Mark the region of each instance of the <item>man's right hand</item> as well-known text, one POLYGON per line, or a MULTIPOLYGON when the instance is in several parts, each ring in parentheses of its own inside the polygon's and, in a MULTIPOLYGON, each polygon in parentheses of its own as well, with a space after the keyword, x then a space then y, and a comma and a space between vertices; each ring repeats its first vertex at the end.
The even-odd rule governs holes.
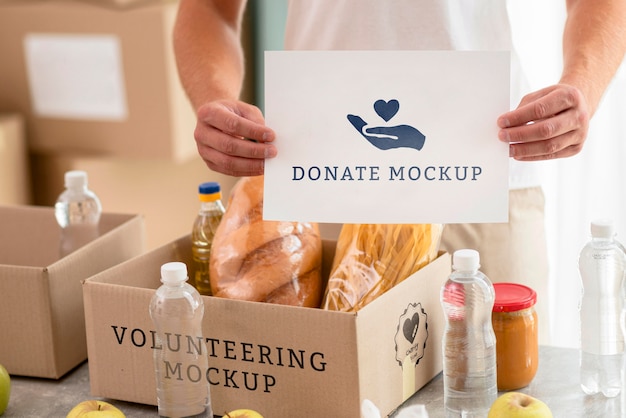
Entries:
POLYGON ((277 153, 276 147, 271 143, 275 138, 275 132, 266 126, 262 111, 257 107, 240 101, 230 100, 220 100, 207 103, 199 107, 197 113, 197 123, 194 134, 199 154, 210 169, 225 174, 235 176, 254 176, 264 174, 264 159, 274 157, 277 153))

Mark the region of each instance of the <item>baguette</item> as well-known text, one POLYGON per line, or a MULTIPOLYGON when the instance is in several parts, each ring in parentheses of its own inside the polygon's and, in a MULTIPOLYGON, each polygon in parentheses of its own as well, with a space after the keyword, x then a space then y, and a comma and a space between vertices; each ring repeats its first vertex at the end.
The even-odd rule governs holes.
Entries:
POLYGON ((231 192, 225 213, 214 237, 210 261, 210 276, 212 292, 214 296, 234 299, 312 307, 319 307, 322 292, 321 263, 322 248, 319 228, 316 223, 285 222, 279 221, 263 221, 262 216, 263 176, 241 178, 231 192))

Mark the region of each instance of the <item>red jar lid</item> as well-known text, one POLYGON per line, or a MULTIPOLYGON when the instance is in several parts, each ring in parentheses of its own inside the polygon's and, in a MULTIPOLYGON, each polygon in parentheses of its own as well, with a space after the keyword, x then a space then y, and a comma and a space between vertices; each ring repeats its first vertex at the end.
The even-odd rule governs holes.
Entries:
POLYGON ((493 312, 513 312, 529 308, 536 304, 537 295, 534 290, 524 285, 513 283, 494 283, 495 297, 493 312))

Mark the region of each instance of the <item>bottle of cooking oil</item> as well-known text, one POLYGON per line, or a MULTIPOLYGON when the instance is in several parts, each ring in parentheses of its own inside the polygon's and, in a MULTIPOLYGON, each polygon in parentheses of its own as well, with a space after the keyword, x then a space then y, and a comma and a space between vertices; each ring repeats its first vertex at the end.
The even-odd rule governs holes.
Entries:
POLYGON ((194 266, 194 285, 199 292, 203 295, 211 295, 211 290, 209 272, 209 265, 212 242, 216 230, 220 222, 225 211, 221 198, 221 191, 220 184, 216 182, 206 182, 200 184, 198 190, 198 194, 201 204, 200 209, 192 228, 192 247, 194 266))

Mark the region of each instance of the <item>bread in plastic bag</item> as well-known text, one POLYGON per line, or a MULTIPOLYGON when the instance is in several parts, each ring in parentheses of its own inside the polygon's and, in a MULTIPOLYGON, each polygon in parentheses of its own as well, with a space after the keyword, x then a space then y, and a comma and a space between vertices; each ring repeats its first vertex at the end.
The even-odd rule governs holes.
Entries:
POLYGON ((332 267, 322 305, 323 309, 349 312, 357 311, 436 258, 438 253, 443 225, 439 224, 345 224, 340 231, 332 267))
POLYGON ((322 246, 318 223, 267 221, 262 220, 263 200, 263 175, 254 177, 242 177, 235 185, 231 192, 224 215, 215 233, 210 258, 210 278, 212 293, 216 297, 299 306, 319 307, 323 291, 321 274, 322 246))

